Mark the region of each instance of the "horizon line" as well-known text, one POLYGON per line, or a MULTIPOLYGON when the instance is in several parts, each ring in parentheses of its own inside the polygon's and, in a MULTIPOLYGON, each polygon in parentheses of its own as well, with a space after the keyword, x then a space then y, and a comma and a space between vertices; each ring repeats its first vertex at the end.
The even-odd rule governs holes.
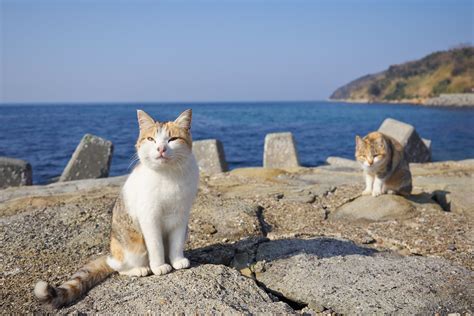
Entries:
POLYGON ((70 106, 79 105, 124 105, 141 104, 145 105, 168 104, 201 104, 205 103, 212 104, 227 103, 225 104, 234 103, 280 103, 299 102, 297 103, 306 102, 330 102, 334 101, 329 99, 321 99, 283 100, 253 100, 231 101, 219 100, 221 101, 83 101, 85 102, 77 101, 40 101, 26 102, 22 101, 4 102, 0 102, 0 106, 30 105, 72 105, 70 106))

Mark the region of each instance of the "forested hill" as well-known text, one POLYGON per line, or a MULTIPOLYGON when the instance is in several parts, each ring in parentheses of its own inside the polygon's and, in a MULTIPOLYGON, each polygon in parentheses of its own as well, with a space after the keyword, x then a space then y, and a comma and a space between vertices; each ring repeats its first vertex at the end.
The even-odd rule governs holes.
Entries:
POLYGON ((339 88, 329 97, 333 100, 342 100, 354 102, 404 102, 423 103, 429 98, 437 97, 441 94, 473 92, 474 84, 474 47, 470 46, 444 51, 436 52, 418 60, 390 66, 387 70, 376 74, 366 75, 339 88))

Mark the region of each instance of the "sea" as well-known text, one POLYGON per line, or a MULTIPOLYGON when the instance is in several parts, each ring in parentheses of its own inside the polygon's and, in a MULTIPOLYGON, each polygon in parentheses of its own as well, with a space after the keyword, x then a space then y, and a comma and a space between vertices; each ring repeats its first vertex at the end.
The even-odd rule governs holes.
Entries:
POLYGON ((295 102, 146 103, 116 104, 0 104, 0 156, 4 156, 26 160, 32 164, 34 184, 44 184, 54 181, 62 172, 84 134, 90 133, 112 141, 114 145, 114 153, 111 166, 110 177, 131 172, 133 165, 134 146, 138 133, 136 110, 142 109, 160 121, 174 120, 184 109, 193 108, 192 136, 194 140, 219 139, 223 144, 226 158, 230 169, 245 167, 262 166, 265 134, 275 132, 293 132, 300 161, 303 166, 322 166, 328 156, 337 156, 353 159, 355 135, 362 135, 377 130, 385 118, 392 118, 414 125, 420 137, 432 140, 432 161, 474 159, 474 109, 426 107, 400 104, 393 105, 381 104, 353 104, 338 102, 315 101, 295 102))

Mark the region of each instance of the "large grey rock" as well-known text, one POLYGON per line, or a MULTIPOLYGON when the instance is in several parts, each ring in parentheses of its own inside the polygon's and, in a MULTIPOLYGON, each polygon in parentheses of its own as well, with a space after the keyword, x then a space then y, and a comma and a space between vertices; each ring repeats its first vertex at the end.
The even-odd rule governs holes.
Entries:
POLYGON ((254 281, 243 276, 237 270, 220 265, 203 265, 185 270, 178 271, 162 276, 153 276, 142 278, 113 277, 94 289, 82 300, 75 305, 62 311, 68 313, 75 312, 97 314, 145 314, 149 313, 182 314, 255 314, 265 313, 270 314, 293 314, 294 312, 289 306, 282 302, 273 302, 269 295, 257 286, 254 281))
POLYGON ((420 137, 413 126, 390 118, 384 120, 378 131, 395 139, 404 147, 406 155, 407 155, 409 162, 427 162, 431 161, 431 155, 430 150, 420 137))
POLYGON ((200 170, 210 175, 227 171, 228 169, 227 163, 225 157, 223 146, 219 140, 215 139, 211 139, 207 140, 193 141, 193 152, 195 156, 200 170))
POLYGON ((227 199, 209 194, 210 195, 202 194, 198 198, 193 205, 189 223, 189 234, 188 241, 194 245, 202 246, 216 240, 237 241, 244 237, 249 236, 260 235, 261 233, 257 214, 260 210, 258 205, 243 200, 235 199, 227 199))
POLYGON ((62 174, 59 180, 60 182, 67 181, 85 179, 103 178, 108 177, 113 151, 113 146, 112 142, 90 134, 85 134, 72 156, 62 174))
POLYGON ((459 213, 464 213, 468 216, 474 219, 474 200, 473 191, 474 185, 471 180, 471 187, 468 188, 456 185, 447 186, 445 190, 437 190, 433 191, 433 197, 441 206, 445 211, 449 211, 459 213))
POLYGON ((417 214, 414 206, 402 196, 394 195, 382 195, 377 197, 367 196, 362 196, 354 200, 339 207, 335 212, 330 214, 330 219, 352 219, 350 220, 362 219, 372 221, 380 221, 398 219, 405 219, 413 217, 417 214))
POLYGON ((256 277, 267 289, 292 301, 303 304, 316 311, 331 310, 339 314, 355 315, 410 314, 427 314, 455 312, 472 312, 474 299, 474 272, 455 265, 443 259, 422 257, 403 257, 388 253, 381 253, 365 248, 359 247, 347 240, 326 238, 316 238, 307 240, 299 239, 271 241, 260 245, 257 251, 257 270, 256 277))
POLYGON ((294 138, 292 133, 286 132, 284 133, 273 133, 267 134, 265 138, 264 151, 263 163, 264 167, 269 168, 290 168, 299 166, 299 161, 294 138))
POLYGON ((123 185, 128 175, 121 176, 99 179, 91 179, 77 180, 65 182, 59 182, 46 185, 35 185, 18 188, 8 188, 0 191, 0 203, 4 203, 14 199, 29 197, 45 197, 66 194, 76 193, 82 191, 98 190, 103 188, 112 187, 119 187, 123 185))
POLYGON ((22 160, 4 157, 0 157, 0 189, 13 186, 17 186, 32 185, 32 170, 31 165, 27 162, 22 160))

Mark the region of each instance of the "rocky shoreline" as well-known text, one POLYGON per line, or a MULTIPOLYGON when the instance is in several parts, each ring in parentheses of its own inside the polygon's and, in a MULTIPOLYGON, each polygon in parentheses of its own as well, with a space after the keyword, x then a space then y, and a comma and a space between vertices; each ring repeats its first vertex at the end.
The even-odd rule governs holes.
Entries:
MULTIPOLYGON (((376 198, 359 196, 363 186, 362 173, 353 163, 335 159, 333 164, 314 168, 244 168, 211 175, 202 174, 198 197, 192 209, 189 236, 186 248, 193 265, 189 270, 137 279, 114 275, 94 289, 76 304, 58 311, 62 313, 145 313, 149 312, 186 313, 365 314, 382 314, 473 313, 474 309, 474 202, 472 197, 474 160, 411 164, 414 181, 414 192, 410 199, 389 195, 376 198)), ((36 280, 43 279, 58 284, 87 261, 107 252, 112 205, 126 177, 72 181, 44 186, 19 187, 0 190, 0 236, 2 251, 0 282, 1 308, 4 313, 41 313, 49 311, 34 300, 32 290, 36 280)))
POLYGON ((425 99, 421 98, 412 99, 394 100, 372 100, 366 99, 362 100, 352 99, 330 99, 327 101, 333 102, 358 103, 366 103, 389 104, 412 105, 420 106, 441 107, 451 107, 466 108, 470 108, 474 107, 474 93, 463 93, 461 94, 442 94, 437 97, 425 99))

